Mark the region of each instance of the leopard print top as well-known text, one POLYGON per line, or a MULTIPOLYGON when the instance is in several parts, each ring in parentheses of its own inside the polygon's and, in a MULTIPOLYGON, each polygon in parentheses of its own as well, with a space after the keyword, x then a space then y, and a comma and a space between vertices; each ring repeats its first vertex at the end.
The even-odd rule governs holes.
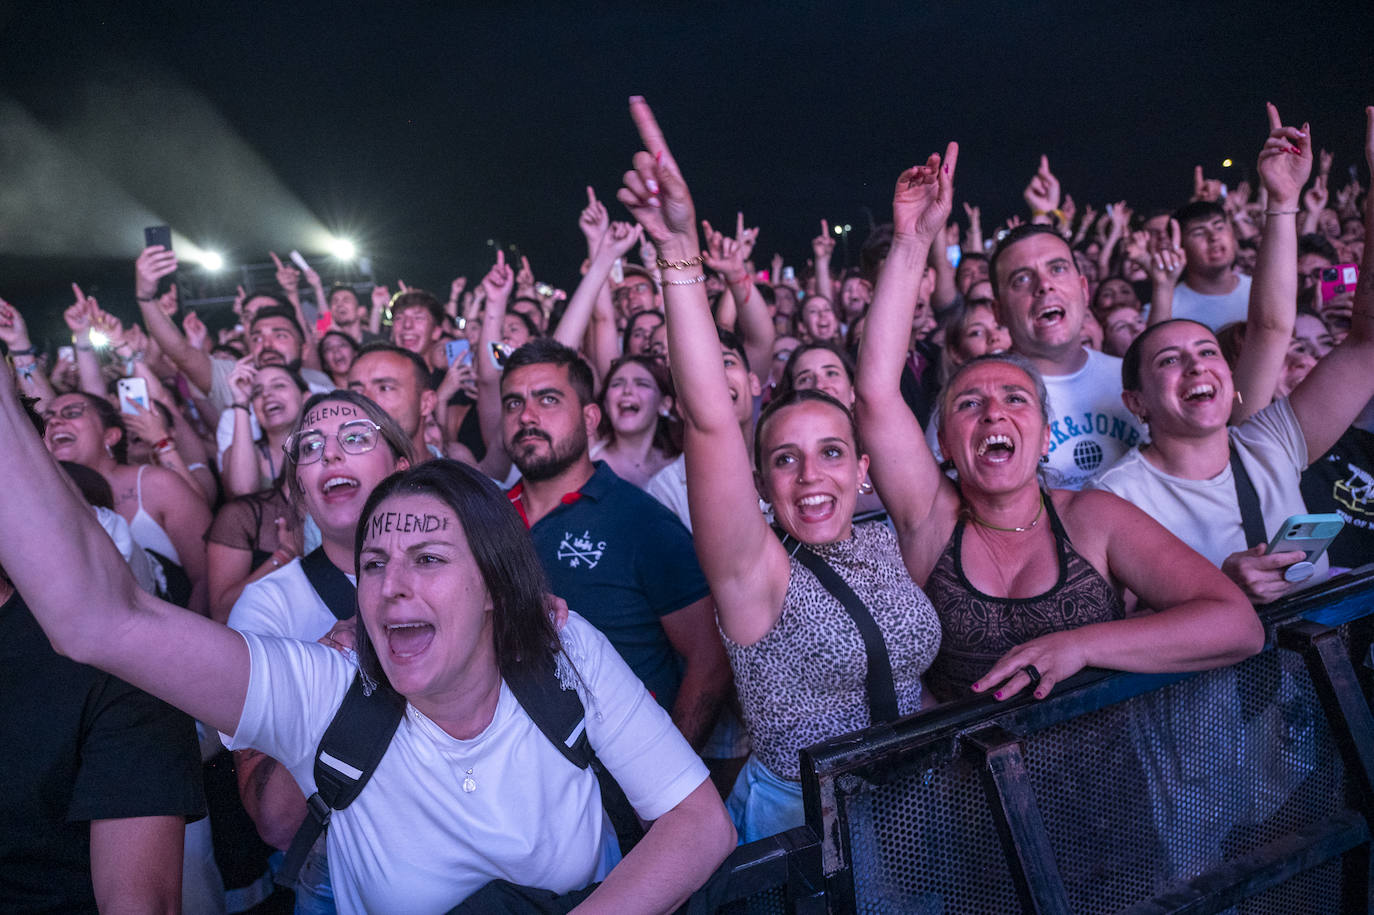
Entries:
MULTIPOLYGON (((790 561, 790 578, 780 618, 762 640, 745 647, 724 638, 745 720, 757 758, 777 776, 800 781, 799 749, 870 725, 866 685, 867 659, 861 634, 844 608, 794 556, 790 561)), ((930 601, 911 579, 903 563, 894 534, 884 523, 855 526, 853 536, 844 541, 811 546, 864 601, 877 623, 888 649, 900 714, 907 715, 919 710, 922 692, 921 677, 940 648, 940 624, 930 601)))

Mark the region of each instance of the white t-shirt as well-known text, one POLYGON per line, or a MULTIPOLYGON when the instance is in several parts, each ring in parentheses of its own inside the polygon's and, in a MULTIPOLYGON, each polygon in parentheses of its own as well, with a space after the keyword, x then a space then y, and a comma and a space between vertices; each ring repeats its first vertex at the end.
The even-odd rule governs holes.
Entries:
POLYGON ((687 482, 685 464, 685 454, 681 454, 652 477, 645 487, 646 491, 676 515, 690 533, 692 528, 687 493, 687 482))
MULTIPOLYGON (((586 886, 600 877, 604 817, 596 775, 571 764, 527 716, 503 682, 492 723, 471 741, 454 739, 410 705, 370 782, 350 806, 333 814, 326 838, 331 881, 338 912, 443 913, 494 878, 562 893, 586 886), (474 792, 462 790, 466 777, 476 782, 474 792)), ((572 613, 559 637, 585 685, 577 689, 587 711, 587 735, 600 760, 615 778, 640 816, 651 821, 679 804, 708 777, 704 765, 605 638, 582 618, 572 613)), ((315 643, 267 638, 244 632, 251 656, 251 674, 244 709, 230 748, 255 747, 286 765, 307 795, 314 793, 313 760, 316 747, 355 675, 354 663, 337 651, 315 643)))
MULTIPOLYGON (((1090 488, 1105 490, 1130 501, 1219 568, 1229 555, 1247 549, 1232 472, 1229 462, 1220 474, 1202 481, 1168 475, 1151 464, 1136 448, 1089 483, 1090 488)), ((1266 535, 1271 537, 1288 516, 1308 513, 1300 492, 1300 475, 1308 462, 1306 442, 1286 397, 1271 404, 1240 425, 1227 430, 1259 497, 1266 535)), ((1316 563, 1316 573, 1308 582, 1315 583, 1327 577, 1328 563, 1324 554, 1316 563)))
POLYGON ((141 589, 150 594, 156 594, 158 585, 157 576, 152 561, 144 550, 134 539, 128 522, 120 515, 112 510, 99 506, 91 506, 99 522, 119 550, 121 555, 129 566, 134 577, 141 589))
MULTIPOLYGON (((1081 369, 1066 375, 1043 375, 1047 391, 1051 435, 1047 463, 1042 465, 1049 488, 1079 490, 1096 471, 1112 464, 1132 447, 1147 439, 1147 431, 1121 401, 1121 359, 1087 348, 1087 360, 1081 369)), ((926 430, 926 439, 937 461, 943 460, 938 443, 938 413, 931 418, 926 430)))
MULTIPOLYGON (((315 642, 330 631, 338 620, 311 585, 298 558, 245 587, 232 608, 227 621, 227 626, 239 631, 315 642)), ((346 575, 350 582, 356 587, 354 575, 346 575)))
POLYGON ((1236 274, 1239 281, 1232 291, 1224 295, 1206 295, 1195 291, 1183 281, 1175 287, 1171 315, 1175 318, 1184 318, 1204 324, 1214 331, 1231 322, 1245 322, 1247 318, 1252 278, 1244 274, 1236 274))

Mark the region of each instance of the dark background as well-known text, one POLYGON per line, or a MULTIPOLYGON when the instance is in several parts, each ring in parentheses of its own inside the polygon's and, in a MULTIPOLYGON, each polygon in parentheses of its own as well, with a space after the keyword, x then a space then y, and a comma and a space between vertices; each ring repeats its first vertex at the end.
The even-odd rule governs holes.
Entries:
MULTIPOLYGON (((958 197, 983 205, 985 231, 1023 207, 1019 196, 1042 151, 1079 205, 1125 198, 1140 212, 1187 198, 1194 163, 1233 184, 1251 170, 1266 129, 1263 101, 1275 101, 1287 122, 1310 120, 1316 144, 1335 151, 1335 185, 1362 156, 1363 105, 1374 103, 1374 27, 1364 4, 823 3, 456 4, 448 10, 410 4, 352 4, 40 3, 0 3, 0 294, 54 336, 74 279, 97 291, 105 307, 131 315, 132 265, 145 225, 162 222, 235 263, 264 261, 266 249, 320 252, 325 231, 355 239, 383 282, 404 279, 444 295, 455 274, 476 281, 492 260, 488 239, 527 252, 539 276, 571 290, 584 249, 575 221, 591 182, 616 219, 626 215, 611 197, 637 145, 625 98, 640 92, 653 104, 704 217, 732 225, 736 207, 763 230, 756 259, 762 267, 775 249, 800 264, 822 217, 853 225, 852 261, 872 219, 883 222, 897 172, 954 138, 961 142, 958 197)), ((313 256, 328 282, 333 262, 313 256)))

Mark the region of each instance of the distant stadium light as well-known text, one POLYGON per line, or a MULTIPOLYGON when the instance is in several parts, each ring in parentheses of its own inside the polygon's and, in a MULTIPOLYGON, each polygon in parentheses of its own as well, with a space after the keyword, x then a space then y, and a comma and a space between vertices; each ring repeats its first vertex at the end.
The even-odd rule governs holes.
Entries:
POLYGON ((340 238, 332 239, 330 249, 331 253, 337 260, 348 261, 353 260, 357 253, 355 246, 350 240, 340 238))
POLYGON ((1223 159, 1222 166, 1224 168, 1230 168, 1233 164, 1233 160, 1229 158, 1223 159))
POLYGON ((222 255, 217 252, 207 250, 202 252, 201 259, 202 265, 209 271, 218 271, 224 267, 224 259, 222 255))

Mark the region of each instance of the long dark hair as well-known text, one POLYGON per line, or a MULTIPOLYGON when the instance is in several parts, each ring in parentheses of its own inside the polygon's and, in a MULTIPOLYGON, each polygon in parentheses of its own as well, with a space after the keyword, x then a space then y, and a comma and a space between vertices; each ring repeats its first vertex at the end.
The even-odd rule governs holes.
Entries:
MULTIPOLYGON (((457 516, 493 607, 493 635, 498 667, 504 679, 520 667, 551 664, 559 639, 545 607, 546 577, 530 537, 511 502, 484 473, 459 462, 439 458, 391 475, 376 487, 363 507, 355 539, 355 574, 360 574, 359 559, 369 520, 384 500, 396 495, 429 495, 445 503, 457 516)), ((392 689, 359 615, 357 621, 356 647, 361 670, 380 685, 392 689)))
MULTIPOLYGON (((606 404, 611 382, 621 369, 631 364, 641 366, 653 379, 661 396, 675 398, 671 376, 662 360, 654 357, 643 355, 624 355, 613 362, 606 373, 598 401, 602 416, 596 433, 607 442, 614 441, 615 433, 606 404)), ((661 415, 657 416, 652 446, 671 458, 682 452, 682 436, 681 425, 671 413, 666 417, 661 415)))

